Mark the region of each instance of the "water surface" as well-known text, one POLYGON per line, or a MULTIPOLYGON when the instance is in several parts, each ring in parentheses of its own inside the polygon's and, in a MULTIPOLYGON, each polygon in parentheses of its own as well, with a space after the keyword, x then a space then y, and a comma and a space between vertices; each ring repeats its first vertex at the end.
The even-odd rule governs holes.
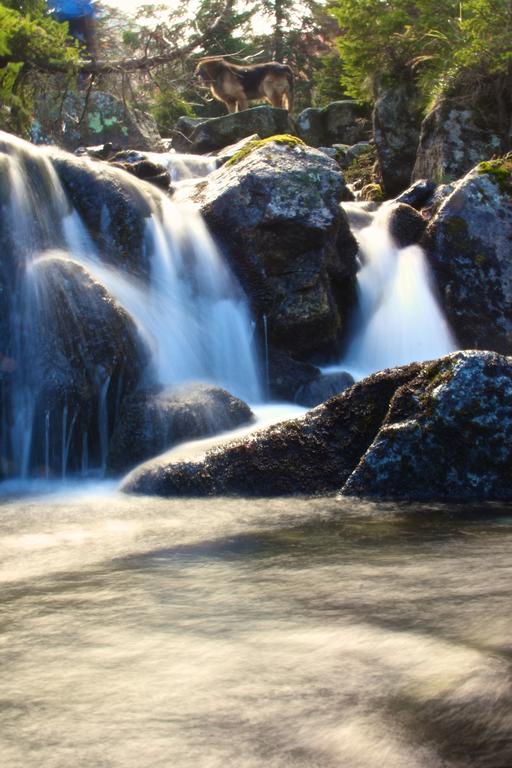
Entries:
POLYGON ((503 507, 466 508, 464 517, 454 507, 363 504, 332 498, 280 500, 166 500, 122 497, 102 487, 76 495, 64 490, 55 495, 5 499, 0 505, 1 598, 0 651, 0 751, 4 768, 108 768, 221 768, 436 768, 440 766, 507 768, 512 764, 511 618, 512 594, 512 519, 503 507))

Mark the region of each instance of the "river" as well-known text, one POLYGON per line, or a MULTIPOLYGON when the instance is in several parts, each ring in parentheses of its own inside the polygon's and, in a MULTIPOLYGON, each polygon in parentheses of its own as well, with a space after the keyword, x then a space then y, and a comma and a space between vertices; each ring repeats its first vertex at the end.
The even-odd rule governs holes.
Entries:
POLYGON ((0 671, 0 751, 2 768, 217 768, 231 766, 238 768, 509 768, 512 764, 512 509, 492 505, 471 508, 365 503, 336 498, 169 500, 122 496, 105 484, 24 495, 6 495, 0 505, 1 596, 0 671))

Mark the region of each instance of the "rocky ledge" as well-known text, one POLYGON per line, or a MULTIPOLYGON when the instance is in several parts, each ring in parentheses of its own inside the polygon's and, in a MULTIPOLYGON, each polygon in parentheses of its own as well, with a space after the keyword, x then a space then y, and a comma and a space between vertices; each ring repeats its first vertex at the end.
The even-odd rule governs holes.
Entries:
POLYGON ((168 496, 233 494, 263 496, 321 493, 339 490, 345 495, 402 499, 485 500, 512 499, 512 359, 492 352, 461 351, 428 363, 416 364, 377 373, 311 411, 302 418, 282 423, 212 450, 198 460, 178 463, 160 462, 144 465, 133 472, 124 483, 125 492, 168 496))

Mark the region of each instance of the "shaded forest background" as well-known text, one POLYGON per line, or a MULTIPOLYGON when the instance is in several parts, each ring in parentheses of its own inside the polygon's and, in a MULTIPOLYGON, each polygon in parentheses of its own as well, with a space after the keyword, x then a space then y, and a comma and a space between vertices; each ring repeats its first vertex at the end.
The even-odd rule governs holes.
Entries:
POLYGON ((254 63, 274 59, 291 65, 297 77, 295 111, 349 97, 371 106, 380 90, 399 80, 412 82, 422 111, 426 113, 434 100, 455 91, 463 102, 478 99, 501 135, 510 138, 512 130, 509 106, 512 81, 512 0, 334 0, 328 3, 317 0, 255 0, 251 3, 238 3, 234 0, 201 0, 177 3, 172 6, 144 5, 131 15, 97 2, 97 60, 90 62, 87 52, 69 35, 68 24, 56 22, 45 0, 1 0, 0 5, 0 128, 27 136, 31 122, 35 95, 43 93, 58 99, 77 87, 107 91, 155 116, 161 135, 167 135, 180 115, 213 116, 223 113, 224 108, 194 82, 193 72, 197 59, 206 55, 233 55, 233 60, 254 63))

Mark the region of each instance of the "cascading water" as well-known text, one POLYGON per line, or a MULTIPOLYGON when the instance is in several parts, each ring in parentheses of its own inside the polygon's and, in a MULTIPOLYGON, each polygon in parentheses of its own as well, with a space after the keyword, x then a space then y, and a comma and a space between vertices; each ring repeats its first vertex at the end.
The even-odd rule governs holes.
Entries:
POLYGON ((340 366, 359 379, 376 371, 412 362, 437 358, 457 349, 456 344, 431 287, 429 271, 423 250, 417 244, 399 249, 390 234, 388 226, 389 207, 385 205, 373 216, 367 212, 362 213, 357 204, 344 204, 345 210, 364 225, 356 233, 359 244, 361 268, 358 274, 358 305, 353 321, 351 338, 340 366), (365 219, 371 221, 366 226, 365 219))
MULTIPOLYGON (((116 169, 97 169, 92 161, 74 161, 92 178, 105 174, 123 197, 140 201, 140 217, 145 231, 140 261, 149 264, 149 275, 137 274, 113 265, 98 246, 98 233, 93 233, 71 203, 58 174, 57 161, 66 157, 54 150, 37 149, 19 139, 0 133, 0 237, 3 247, 2 290, 10 301, 1 318, 4 342, 0 364, 3 378, 3 419, 2 466, 4 476, 67 474, 68 470, 104 469, 109 434, 115 410, 129 378, 135 374, 114 359, 118 349, 111 346, 104 327, 118 321, 122 350, 135 346, 129 332, 134 322, 151 355, 145 383, 165 386, 192 380, 210 381, 253 403, 260 398, 258 371, 252 343, 253 331, 246 299, 219 254, 197 213, 175 205, 158 190, 116 169), (57 381, 61 356, 77 359, 82 378, 71 372, 68 381, 57 381), (48 343, 47 335, 68 334, 72 337, 55 346, 48 343), (83 327, 90 314, 98 324, 98 330, 83 327)), ((101 242, 108 242, 113 219, 105 205, 101 212, 101 242)))

